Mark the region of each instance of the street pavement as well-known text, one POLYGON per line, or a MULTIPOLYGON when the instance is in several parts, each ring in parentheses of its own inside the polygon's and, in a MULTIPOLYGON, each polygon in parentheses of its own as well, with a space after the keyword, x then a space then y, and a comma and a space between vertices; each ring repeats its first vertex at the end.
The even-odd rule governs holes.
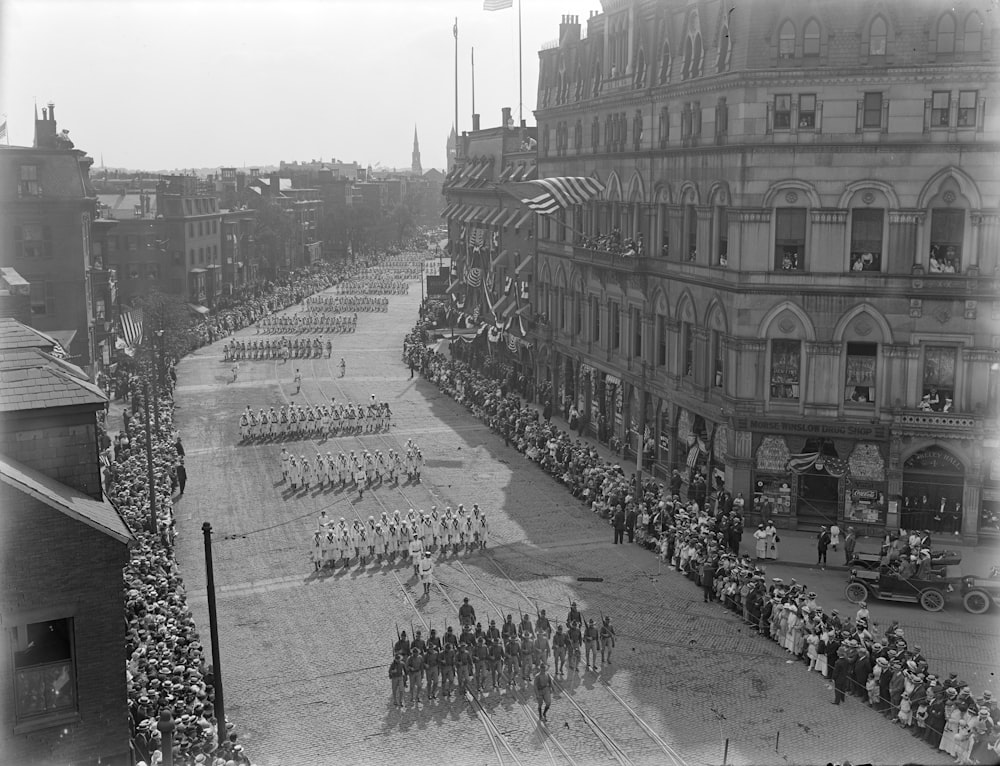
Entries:
MULTIPOLYGON (((719 606, 702 603, 699 590, 637 545, 612 545, 612 531, 565 490, 429 382, 411 378, 400 358, 402 339, 416 318, 420 292, 415 281, 408 296, 392 296, 388 313, 359 315, 358 332, 334 337, 333 359, 243 362, 235 384, 218 343, 201 349, 179 363, 176 420, 187 448, 188 490, 177 502, 177 556, 197 623, 207 646, 208 622, 202 522, 211 522, 226 711, 248 752, 260 766, 348 763, 468 764, 633 763, 740 764, 824 763, 848 758, 857 763, 951 763, 949 756, 932 751, 855 700, 833 709, 833 688, 719 606), (564 620, 569 601, 576 600, 587 619, 612 616, 619 638, 613 661, 601 670, 561 679, 546 728, 539 728, 530 687, 482 693, 480 709, 463 700, 422 702, 398 712, 391 703, 387 671, 397 630, 457 628, 455 605, 467 596, 482 622, 543 607, 552 619, 564 620), (371 394, 390 402, 395 417, 391 433, 290 443, 296 454, 400 448, 412 438, 427 459, 422 482, 375 488, 363 496, 340 489, 293 494, 281 481, 278 445, 239 445, 238 415, 248 403, 254 410, 293 401, 366 401, 371 394), (426 599, 409 565, 373 564, 317 574, 309 559, 311 536, 322 508, 334 519, 365 519, 384 510, 453 506, 477 502, 489 514, 492 538, 487 552, 437 558, 438 585, 426 599), (302 392, 295 395, 295 368, 303 372, 302 392), (342 355, 348 364, 344 379, 336 367, 342 355)), ((966 673, 977 692, 997 667, 997 620, 955 610, 933 615, 911 606, 871 604, 876 621, 899 619, 936 668, 966 673)), ((842 594, 845 572, 810 569, 770 563, 767 576, 796 577, 817 591, 828 608, 850 609, 842 594)))

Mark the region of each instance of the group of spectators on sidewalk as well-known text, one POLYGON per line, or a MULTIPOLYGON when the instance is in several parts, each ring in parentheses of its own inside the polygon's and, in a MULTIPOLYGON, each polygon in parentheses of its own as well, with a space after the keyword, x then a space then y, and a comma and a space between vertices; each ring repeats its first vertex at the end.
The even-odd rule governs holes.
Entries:
POLYGON ((585 503, 615 527, 615 543, 628 539, 656 550, 665 562, 698 584, 706 602, 720 602, 762 635, 775 641, 810 670, 834 681, 837 703, 849 691, 927 743, 953 756, 960 763, 995 763, 1000 756, 997 724, 1000 713, 990 691, 975 699, 968 685, 953 673, 946 678, 932 672, 918 645, 910 647, 897 623, 876 639, 869 611, 864 604, 853 617, 822 608, 805 585, 773 578, 769 583, 759 560, 776 557, 777 532, 771 525, 758 527, 754 547, 758 560, 741 551, 744 499, 723 490, 696 497, 691 483, 686 501, 681 499, 683 480, 675 470, 668 486, 650 479, 640 481, 615 462, 603 460, 591 444, 562 430, 532 407, 526 406, 509 384, 509 370, 480 370, 426 347, 428 325, 422 320, 404 342, 404 360, 445 393, 463 405, 585 503))

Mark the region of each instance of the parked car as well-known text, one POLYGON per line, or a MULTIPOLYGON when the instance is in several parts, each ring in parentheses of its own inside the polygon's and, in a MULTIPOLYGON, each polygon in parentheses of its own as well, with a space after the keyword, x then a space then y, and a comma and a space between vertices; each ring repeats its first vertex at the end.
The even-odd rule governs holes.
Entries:
MULTIPOLYGON (((937 575, 946 576, 946 567, 960 564, 962 560, 962 552, 946 550, 931 551, 931 569, 937 575)), ((855 553, 854 558, 850 561, 849 566, 861 569, 876 570, 881 566, 882 560, 885 555, 885 545, 880 553, 860 551, 855 553)))
POLYGON ((961 579, 961 593, 964 608, 970 613, 977 614, 984 614, 994 605, 1000 607, 1000 566, 993 566, 989 578, 979 578, 972 576, 966 576, 961 579))
POLYGON ((925 611, 937 612, 945 607, 948 592, 954 590, 952 582, 949 578, 937 577, 924 580, 900 578, 894 570, 887 566, 880 566, 876 571, 858 568, 851 568, 845 595, 850 602, 858 603, 872 597, 882 600, 915 603, 919 603, 925 611))

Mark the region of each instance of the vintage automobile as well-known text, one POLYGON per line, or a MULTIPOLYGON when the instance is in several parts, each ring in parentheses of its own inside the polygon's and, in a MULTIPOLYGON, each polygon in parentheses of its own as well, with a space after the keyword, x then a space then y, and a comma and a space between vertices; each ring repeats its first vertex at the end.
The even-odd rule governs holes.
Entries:
POLYGON ((961 579, 961 593, 964 608, 971 614, 984 614, 994 605, 1000 607, 1000 566, 993 566, 989 578, 979 578, 972 576, 966 576, 961 579))
POLYGON ((845 596, 851 603, 858 603, 872 597, 883 600, 918 603, 927 611, 936 612, 944 609, 947 593, 954 589, 951 580, 941 577, 935 577, 927 580, 901 579, 896 572, 887 566, 880 566, 877 571, 855 568, 851 569, 848 583, 845 589, 845 596))
MULTIPOLYGON (((961 552, 945 550, 931 551, 931 567, 935 574, 946 577, 946 567, 960 564, 962 560, 961 552)), ((878 553, 862 551, 856 552, 854 557, 850 562, 848 566, 860 569, 877 570, 880 566, 885 553, 885 546, 883 546, 882 552, 878 553)))

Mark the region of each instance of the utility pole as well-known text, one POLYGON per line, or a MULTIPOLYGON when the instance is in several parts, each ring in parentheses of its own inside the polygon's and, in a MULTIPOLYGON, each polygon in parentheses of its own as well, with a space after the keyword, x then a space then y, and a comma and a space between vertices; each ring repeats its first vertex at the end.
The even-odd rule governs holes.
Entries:
POLYGON ((214 708, 218 730, 223 737, 226 732, 226 723, 223 686, 217 616, 213 561, 211 540, 212 528, 210 522, 204 522, 202 528, 204 537, 210 636, 212 649, 214 686, 215 693, 214 708))
POLYGON ((146 440, 147 473, 149 504, 149 532, 155 536, 158 531, 158 524, 156 508, 156 488, 153 464, 152 449, 152 437, 150 423, 150 412, 151 402, 149 392, 149 384, 146 380, 143 385, 144 393, 144 402, 146 410, 144 416, 144 421, 146 440))

